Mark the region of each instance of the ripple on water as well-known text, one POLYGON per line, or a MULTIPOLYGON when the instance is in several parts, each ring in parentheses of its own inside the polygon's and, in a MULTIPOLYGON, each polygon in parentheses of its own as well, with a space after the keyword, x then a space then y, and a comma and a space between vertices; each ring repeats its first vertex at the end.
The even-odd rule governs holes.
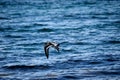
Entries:
POLYGON ((34 23, 33 26, 48 26, 48 24, 38 23, 34 23))
POLYGON ((36 31, 41 32, 51 32, 55 30, 48 28, 47 28, 43 28, 36 31))
POLYGON ((23 36, 18 35, 6 34, 8 35, 4 35, 4 37, 9 38, 23 38, 23 36))
POLYGON ((51 68, 51 66, 49 65, 10 65, 8 66, 3 66, 3 68, 11 70, 19 70, 17 69, 22 70, 29 70, 34 69, 45 70, 51 68))
POLYGON ((107 41, 103 41, 107 44, 120 44, 120 41, 118 40, 111 40, 107 41))
POLYGON ((62 78, 69 79, 79 79, 79 76, 77 76, 72 74, 70 75, 66 75, 62 76, 62 78))
POLYGON ((105 55, 105 61, 111 62, 115 62, 120 61, 120 59, 119 55, 112 55, 108 54, 110 55, 105 55))
POLYGON ((5 17, 0 17, 0 20, 9 20, 9 18, 5 17))
POLYGON ((0 27, 0 32, 5 32, 6 30, 6 32, 14 30, 12 27, 0 27))
POLYGON ((94 63, 94 65, 101 64, 104 62, 102 61, 88 61, 89 64, 93 65, 94 63))
POLYGON ((99 70, 90 70, 88 74, 92 74, 101 75, 99 74, 104 75, 120 75, 120 71, 112 70, 107 71, 103 70, 105 71, 99 70))
POLYGON ((0 78, 1 80, 5 80, 6 79, 1 79, 2 78, 11 77, 9 76, 14 75, 14 73, 11 73, 7 72, 9 73, 4 72, 0 72, 0 78))

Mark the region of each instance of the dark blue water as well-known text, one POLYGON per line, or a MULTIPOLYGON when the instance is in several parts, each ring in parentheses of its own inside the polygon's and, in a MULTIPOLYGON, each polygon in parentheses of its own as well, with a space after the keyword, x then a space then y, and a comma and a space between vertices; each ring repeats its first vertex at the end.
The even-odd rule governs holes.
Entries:
POLYGON ((52 80, 109 80, 120 80, 120 0, 102 0, 104 1, 98 0, 0 0, 0 80, 47 80, 45 79, 52 80), (52 41, 60 43, 60 51, 58 54, 52 47, 50 50, 50 57, 51 58, 47 59, 44 53, 44 49, 43 49, 45 41, 52 41))

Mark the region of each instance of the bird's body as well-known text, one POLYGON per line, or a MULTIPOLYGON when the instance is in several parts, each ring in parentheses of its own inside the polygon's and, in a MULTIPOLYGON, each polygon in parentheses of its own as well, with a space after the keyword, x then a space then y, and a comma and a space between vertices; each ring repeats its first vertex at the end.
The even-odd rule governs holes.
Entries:
POLYGON ((49 48, 52 47, 54 47, 59 53, 59 44, 58 44, 54 42, 46 42, 44 48, 45 54, 48 60, 49 56, 49 48))

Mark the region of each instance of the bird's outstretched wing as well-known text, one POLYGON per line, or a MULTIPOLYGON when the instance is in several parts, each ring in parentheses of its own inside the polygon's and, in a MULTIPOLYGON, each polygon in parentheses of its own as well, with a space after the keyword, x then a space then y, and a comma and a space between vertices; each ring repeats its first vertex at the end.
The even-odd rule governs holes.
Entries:
POLYGON ((49 48, 48 48, 45 46, 44 48, 45 54, 48 60, 49 56, 49 48))
POLYGON ((47 57, 48 60, 49 57, 49 47, 52 45, 48 43, 45 43, 44 49, 46 57, 47 57))
POLYGON ((47 42, 46 44, 45 42, 44 48, 45 54, 48 60, 49 56, 49 48, 52 47, 54 47, 59 53, 59 44, 57 44, 53 42, 47 42))

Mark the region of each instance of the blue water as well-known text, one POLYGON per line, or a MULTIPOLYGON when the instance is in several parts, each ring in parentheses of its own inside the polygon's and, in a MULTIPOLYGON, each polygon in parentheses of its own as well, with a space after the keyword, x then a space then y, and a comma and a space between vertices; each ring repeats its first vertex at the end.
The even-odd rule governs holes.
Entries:
POLYGON ((0 80, 70 80, 120 80, 120 1, 118 0, 78 0, 0 0, 0 80), (48 60, 44 53, 44 43, 48 41, 52 41, 60 43, 60 53, 56 52, 53 48, 50 48, 50 56, 48 60))

